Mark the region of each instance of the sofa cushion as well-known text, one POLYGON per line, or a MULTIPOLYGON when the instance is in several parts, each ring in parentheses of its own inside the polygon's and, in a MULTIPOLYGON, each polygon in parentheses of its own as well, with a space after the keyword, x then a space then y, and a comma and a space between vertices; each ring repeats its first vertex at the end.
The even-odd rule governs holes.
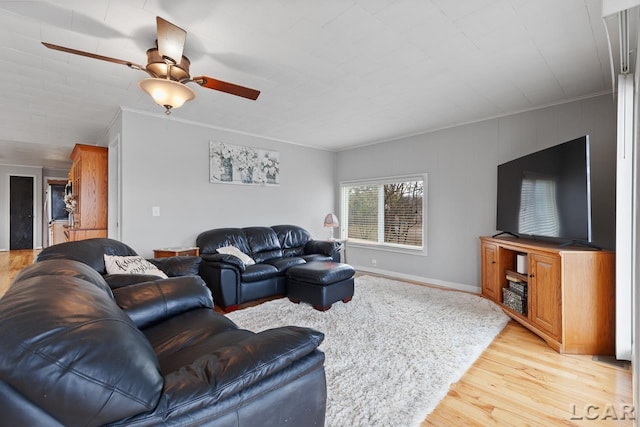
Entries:
POLYGON ((280 273, 277 268, 271 265, 264 263, 248 266, 241 274, 241 282, 251 282, 268 279, 276 276, 280 273))
POLYGON ((230 333, 243 339, 239 341, 231 340, 230 344, 206 350, 189 365, 185 368, 167 375, 167 382, 171 384, 173 375, 183 377, 182 382, 187 384, 193 381, 201 381, 205 378, 209 386, 208 391, 219 401, 238 393, 254 384, 271 376, 285 369, 304 357, 314 352, 324 339, 324 334, 310 328, 291 326, 270 329, 257 333, 239 330, 230 333))
POLYGON ((149 343, 133 323, 104 290, 78 277, 44 275, 27 278, 13 285, 0 301, 0 340, 3 350, 0 354, 0 377, 36 405, 42 408, 64 425, 101 425, 152 410, 158 402, 163 386, 163 379, 160 374, 158 361, 149 343))
POLYGON ((217 252, 221 254, 232 255, 240 259, 241 262, 246 266, 255 264, 255 261, 248 255, 244 253, 239 249, 234 246, 227 246, 221 247, 216 249, 217 252))
MULTIPOLYGON (((194 276, 199 274, 199 267, 203 259, 198 256, 173 256, 162 258, 154 258, 146 260, 154 265, 168 276, 171 277, 194 276)), ((138 274, 107 274, 103 276, 105 280, 112 289, 116 289, 125 286, 138 283, 153 281, 158 279, 158 275, 138 274)))
POLYGON ((35 261, 41 261, 49 259, 70 259, 82 262, 90 266, 101 275, 107 274, 103 255, 134 256, 138 254, 129 246, 117 240, 105 238, 94 238, 78 241, 66 242, 50 246, 42 250, 37 257, 35 261))
POLYGON ((111 289, 116 289, 121 287, 128 286, 133 284, 157 280, 160 278, 156 275, 134 274, 107 274, 103 276, 103 277, 111 289))
POLYGON ((148 339, 155 351, 159 360, 161 371, 165 376, 190 364, 195 360, 220 348, 233 345, 255 333, 239 329, 228 317, 209 309, 202 308, 187 311, 170 318, 160 323, 144 329, 143 332, 148 339))
POLYGON ((113 274, 137 274, 154 275, 163 278, 167 278, 168 276, 154 265, 142 257, 140 256, 122 256, 110 255, 104 254, 106 273, 113 274))
POLYGON ((198 275, 199 267, 203 259, 199 256, 172 256, 170 257, 148 259, 148 261, 152 263, 170 277, 189 276, 198 275))
MULTIPOLYGON (((102 276, 89 266, 78 261, 64 259, 56 260, 52 259, 36 263, 29 266, 20 271, 15 277, 13 281, 13 285, 18 286, 24 280, 32 277, 36 277, 45 275, 52 276, 65 276, 76 277, 94 285, 105 292, 113 300, 113 295, 109 286, 102 276)), ((54 282, 53 277, 50 282, 54 282)))
POLYGON ((293 225, 275 225, 271 227, 276 233, 278 237, 280 245, 283 251, 283 256, 287 257, 292 256, 299 256, 303 254, 306 243, 313 239, 308 231, 301 227, 293 225))
MULTIPOLYGON (((236 268, 240 271, 245 271, 246 266, 239 258, 233 255, 214 253, 216 254, 206 254, 202 255, 202 259, 204 262, 204 264, 213 265, 224 266, 224 268, 230 268, 228 267, 236 268)), ((200 273, 202 270, 202 265, 199 271, 200 273)))
POLYGON ((277 235, 270 227, 248 227, 243 229, 253 257, 256 263, 261 263, 268 260, 276 258, 281 258, 283 255, 277 235))
POLYGON ((150 281, 119 288, 113 291, 117 303, 134 322, 138 328, 145 328, 184 312, 197 308, 206 308, 213 309, 213 301, 209 290, 200 277, 186 276, 150 281))
POLYGON ((194 365, 206 368, 205 372, 211 372, 216 379, 215 383, 221 398, 231 395, 264 378, 289 366, 297 360, 313 352, 324 341, 324 334, 309 328, 289 326, 266 330, 250 336, 236 345, 220 348, 212 354, 198 360, 194 365))
POLYGON ((196 246, 200 247, 200 254, 215 254, 217 248, 227 246, 235 246, 243 252, 247 254, 251 253, 246 237, 242 229, 236 228, 220 228, 206 231, 199 234, 196 241, 196 246))
POLYGON ((305 264, 306 262, 305 260, 299 257, 286 257, 284 258, 272 259, 265 262, 267 264, 272 265, 277 268, 280 273, 284 273, 290 268, 294 266, 305 264))

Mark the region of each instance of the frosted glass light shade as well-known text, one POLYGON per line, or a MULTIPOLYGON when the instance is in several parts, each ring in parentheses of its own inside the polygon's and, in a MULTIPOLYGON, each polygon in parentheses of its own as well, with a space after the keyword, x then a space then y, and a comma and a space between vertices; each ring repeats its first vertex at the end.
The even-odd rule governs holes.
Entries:
POLYGON ((195 98, 195 92, 190 88, 184 84, 172 80, 156 78, 148 78, 140 81, 139 84, 140 88, 150 95, 158 105, 160 105, 166 108, 168 113, 173 108, 179 108, 186 102, 195 98))
POLYGON ((324 222, 324 227, 331 228, 335 228, 339 226, 339 224, 338 219, 336 215, 332 213, 330 213, 326 215, 324 222))

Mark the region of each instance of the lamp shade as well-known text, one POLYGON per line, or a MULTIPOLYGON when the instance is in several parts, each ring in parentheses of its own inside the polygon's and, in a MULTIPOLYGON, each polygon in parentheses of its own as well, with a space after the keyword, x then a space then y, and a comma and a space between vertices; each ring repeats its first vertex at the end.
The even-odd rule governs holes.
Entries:
POLYGON ((339 226, 339 222, 337 217, 334 213, 331 213, 327 214, 324 220, 324 227, 331 228, 335 228, 339 226))
POLYGON ((186 85, 169 79, 153 78, 148 78, 140 81, 139 84, 140 88, 150 95, 158 105, 160 105, 166 108, 168 113, 173 108, 179 108, 186 102, 192 100, 196 95, 194 91, 186 85))

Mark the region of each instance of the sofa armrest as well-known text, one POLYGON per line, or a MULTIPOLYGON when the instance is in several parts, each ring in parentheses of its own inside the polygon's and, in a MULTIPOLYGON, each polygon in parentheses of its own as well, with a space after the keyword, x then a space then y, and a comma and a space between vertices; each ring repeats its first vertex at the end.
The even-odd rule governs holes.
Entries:
POLYGON ((237 257, 233 255, 225 254, 219 254, 210 254, 202 255, 202 260, 207 263, 211 264, 220 263, 221 268, 226 264, 232 266, 236 268, 240 271, 244 271, 246 268, 245 264, 237 257))
POLYGON ((339 242, 333 241, 315 240, 311 240, 306 243, 304 250, 306 254, 321 254, 329 256, 332 256, 341 249, 341 245, 339 242))
POLYGON ((157 258, 152 258, 147 260, 152 263, 170 277, 190 276, 198 274, 199 266, 202 261, 201 256, 171 256, 173 257, 157 258))
POLYGON ((117 304, 133 321, 138 328, 145 328, 166 319, 195 308, 213 308, 213 302, 210 291, 200 277, 188 276, 149 281, 115 289, 113 293, 117 304))
POLYGON ((103 276, 103 277, 111 289, 115 289, 140 283, 154 281, 159 279, 159 276, 155 275, 145 274, 129 274, 115 273, 113 274, 107 274, 103 276))

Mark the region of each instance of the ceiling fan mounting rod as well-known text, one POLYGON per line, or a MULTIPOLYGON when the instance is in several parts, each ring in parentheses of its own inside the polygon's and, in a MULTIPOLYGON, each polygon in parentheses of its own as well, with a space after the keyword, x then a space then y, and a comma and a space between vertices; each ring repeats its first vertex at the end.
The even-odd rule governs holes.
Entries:
POLYGON ((177 61, 170 57, 165 55, 162 55, 162 58, 166 64, 170 66, 171 65, 176 65, 177 63, 177 61))

